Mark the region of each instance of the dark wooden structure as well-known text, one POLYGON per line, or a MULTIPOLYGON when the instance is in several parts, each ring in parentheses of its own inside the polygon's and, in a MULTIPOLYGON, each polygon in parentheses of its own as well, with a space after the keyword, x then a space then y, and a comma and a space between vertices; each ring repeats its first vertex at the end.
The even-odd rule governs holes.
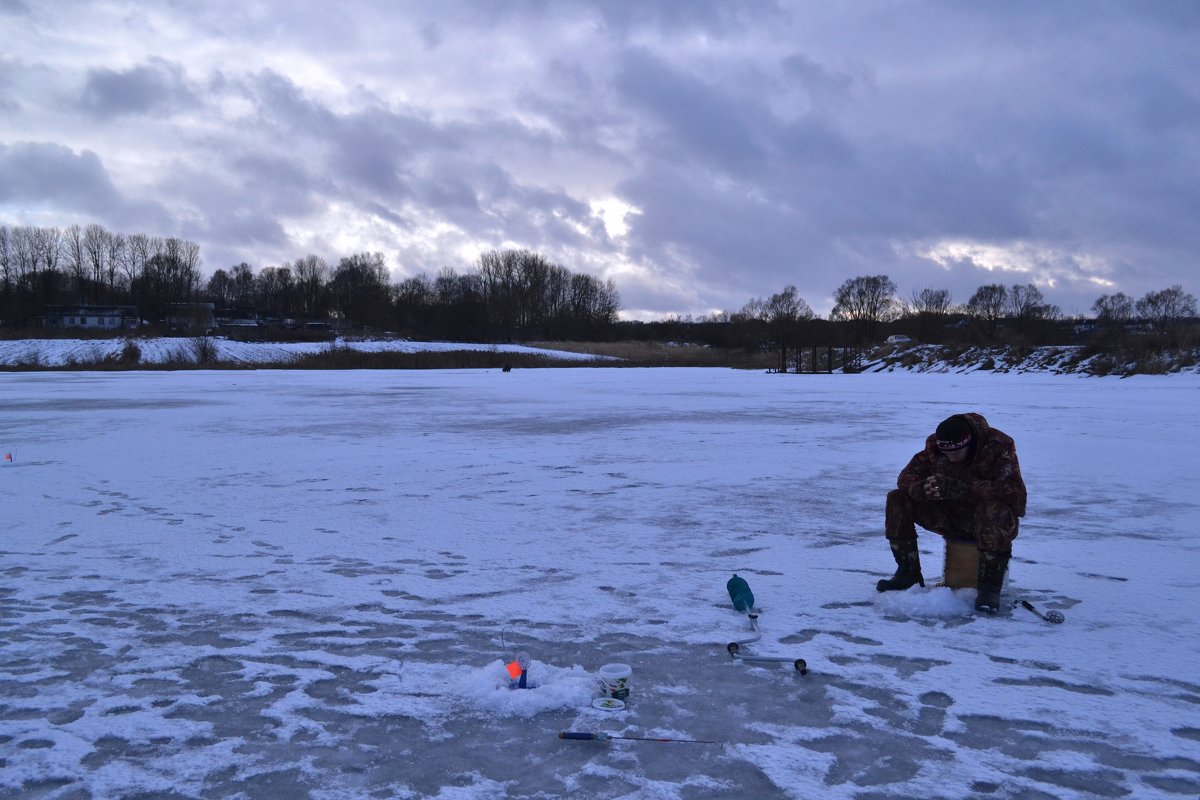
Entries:
POLYGON ((805 374, 831 373, 837 368, 846 373, 858 372, 861 368, 861 349, 854 347, 835 345, 810 345, 797 348, 793 363, 796 374, 805 374))

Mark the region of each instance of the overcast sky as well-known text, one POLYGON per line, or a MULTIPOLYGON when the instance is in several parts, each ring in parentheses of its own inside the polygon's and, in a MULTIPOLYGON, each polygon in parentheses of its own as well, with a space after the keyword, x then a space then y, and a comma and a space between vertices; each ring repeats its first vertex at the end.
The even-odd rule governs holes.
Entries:
POLYGON ((828 314, 835 288, 854 275, 888 274, 905 297, 922 288, 946 288, 961 303, 982 283, 1033 283, 1066 312, 1088 313, 1097 296, 1122 291, 1134 297, 1176 284, 1200 295, 1200 2, 1193 0, 947 2, 644 0, 458 0, 346 2, 0 0, 0 225, 101 224, 114 232, 186 237, 201 244, 205 274, 245 261, 257 270, 314 253, 330 261, 361 251, 383 251, 396 279, 449 266, 464 273, 485 249, 530 248, 573 270, 616 280, 628 319, 735 309, 793 284, 818 313, 828 314))

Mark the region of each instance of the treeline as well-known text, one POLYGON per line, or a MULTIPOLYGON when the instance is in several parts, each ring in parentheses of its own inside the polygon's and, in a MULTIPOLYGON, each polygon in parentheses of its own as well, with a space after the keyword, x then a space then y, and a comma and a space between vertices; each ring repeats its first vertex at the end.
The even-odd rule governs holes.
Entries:
POLYGON ((316 254, 256 271, 247 263, 216 271, 204 282, 198 245, 182 239, 112 233, 95 224, 60 228, 0 227, 0 319, 10 328, 33 329, 46 306, 130 305, 151 324, 167 318, 175 304, 211 302, 220 316, 248 318, 274 324, 321 322, 346 330, 386 331, 414 337, 485 341, 576 340, 634 340, 680 341, 777 353, 780 369, 793 365, 798 348, 819 345, 865 348, 898 333, 921 343, 1028 346, 1087 342, 1116 347, 1133 339, 1168 347, 1196 347, 1196 299, 1177 285, 1135 299, 1119 292, 1098 297, 1088 319, 1069 319, 1032 284, 985 284, 960 304, 943 288, 921 288, 904 297, 886 274, 847 279, 834 292, 834 305, 828 319, 821 319, 793 285, 765 298, 752 298, 739 309, 701 317, 673 317, 650 323, 619 322, 620 298, 614 283, 574 272, 530 250, 488 250, 463 274, 447 266, 434 276, 423 274, 393 283, 382 253, 359 253, 330 264, 316 254))
POLYGON ((332 322, 341 329, 387 331, 427 338, 464 338, 493 341, 546 338, 602 338, 617 320, 621 300, 614 283, 574 272, 530 250, 494 250, 482 254, 473 269, 461 275, 448 266, 433 277, 424 274, 393 283, 382 253, 361 253, 342 258, 333 266, 315 254, 256 272, 248 263, 216 271, 202 282, 199 246, 184 239, 115 234, 95 224, 62 228, 0 227, 0 318, 13 328, 32 329, 47 306, 93 305, 136 306, 141 319, 153 323, 166 320, 174 305, 212 302, 218 314, 279 323, 332 322))
POLYGON ((614 283, 571 271, 533 251, 509 249, 484 252, 473 269, 463 275, 446 266, 434 277, 423 274, 391 284, 384 256, 380 253, 364 253, 344 258, 332 269, 318 256, 308 256, 290 264, 262 269, 256 276, 248 264, 240 264, 228 272, 218 269, 207 283, 206 297, 220 308, 250 309, 267 319, 335 319, 359 327, 423 337, 505 342, 552 338, 586 339, 601 336, 616 322, 621 302, 614 283))
POLYGON ((692 340, 718 346, 775 351, 779 370, 795 369, 802 348, 813 346, 835 346, 854 350, 880 344, 889 334, 928 344, 1028 347, 1055 344, 1084 344, 1113 350, 1137 342, 1153 348, 1184 348, 1200 346, 1196 299, 1179 285, 1148 293, 1136 300, 1122 293, 1101 296, 1094 302, 1092 319, 1068 318, 1032 284, 987 284, 979 287, 965 303, 955 303, 949 289, 923 288, 901 297, 895 284, 886 274, 848 279, 834 292, 835 304, 827 320, 818 317, 793 285, 767 298, 753 298, 737 311, 725 311, 705 317, 676 317, 653 323, 625 323, 625 336, 637 335, 630 328, 645 328, 648 338, 692 340))
POLYGON ((14 328, 34 328, 45 306, 75 304, 137 305, 145 319, 163 318, 172 303, 193 301, 201 282, 201 253, 196 243, 177 238, 115 234, 96 224, 86 226, 54 227, 0 226, 0 318, 14 328))

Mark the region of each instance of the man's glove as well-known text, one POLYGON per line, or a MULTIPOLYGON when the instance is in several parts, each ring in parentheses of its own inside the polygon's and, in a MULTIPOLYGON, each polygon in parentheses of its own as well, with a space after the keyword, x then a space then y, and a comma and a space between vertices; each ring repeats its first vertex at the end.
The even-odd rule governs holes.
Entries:
POLYGON ((927 497, 924 488, 925 484, 924 480, 918 480, 910 484, 907 490, 909 497, 914 500, 922 501, 927 500, 927 497))
POLYGON ((953 477, 938 475, 937 480, 939 489, 942 498, 948 501, 957 501, 965 499, 969 492, 969 487, 965 482, 953 477))

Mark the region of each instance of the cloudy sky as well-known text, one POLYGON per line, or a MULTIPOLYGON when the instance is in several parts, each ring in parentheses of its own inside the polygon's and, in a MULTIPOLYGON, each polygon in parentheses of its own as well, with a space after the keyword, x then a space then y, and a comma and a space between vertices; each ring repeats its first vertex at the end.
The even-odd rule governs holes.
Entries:
POLYGON ((485 249, 533 248, 572 270, 615 279, 629 319, 730 310, 794 284, 818 313, 828 313, 836 286, 856 275, 888 274, 905 296, 923 288, 946 288, 961 303, 982 283, 1033 283, 1066 312, 1087 313, 1101 293, 1141 294, 1178 283, 1200 295, 1200 2, 1189 0, 987 3, 890 0, 682 0, 176 1, 0 0, 0 225, 101 224, 114 232, 186 237, 201 244, 205 273, 246 261, 257 269, 316 253, 331 262, 360 251, 382 251, 396 279, 449 266, 466 272, 485 249))

